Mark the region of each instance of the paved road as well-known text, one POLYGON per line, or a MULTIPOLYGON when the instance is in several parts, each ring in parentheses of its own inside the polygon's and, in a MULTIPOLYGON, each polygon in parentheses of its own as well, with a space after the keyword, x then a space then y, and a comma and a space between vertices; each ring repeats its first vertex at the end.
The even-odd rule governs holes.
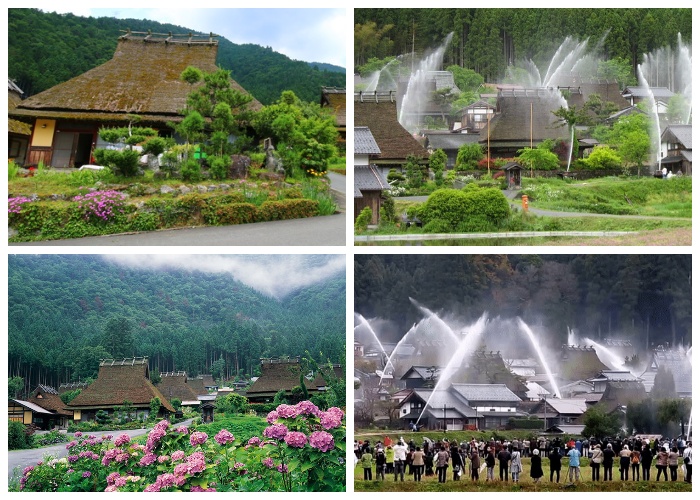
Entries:
POLYGON ((128 234, 122 234, 62 240, 18 243, 10 243, 11 246, 277 246, 281 245, 296 246, 344 246, 346 242, 345 191, 346 187, 345 176, 330 172, 331 188, 340 212, 333 215, 300 219, 225 226, 195 227, 128 234))
MULTIPOLYGON (((66 450, 66 442, 60 444, 36 449, 24 450, 13 450, 8 452, 8 477, 12 477, 14 469, 18 467, 22 469, 30 465, 34 465, 48 456, 58 458, 62 458, 68 454, 68 450, 66 450)), ((112 431, 102 431, 91 434, 93 435, 100 436, 108 434, 112 434, 115 438, 120 435, 127 434, 132 438, 141 435, 147 434, 151 429, 134 429, 136 430, 112 431)), ((176 425, 184 425, 189 426, 193 420, 190 419, 176 425)), ((73 434, 68 434, 68 436, 73 436, 73 434)))

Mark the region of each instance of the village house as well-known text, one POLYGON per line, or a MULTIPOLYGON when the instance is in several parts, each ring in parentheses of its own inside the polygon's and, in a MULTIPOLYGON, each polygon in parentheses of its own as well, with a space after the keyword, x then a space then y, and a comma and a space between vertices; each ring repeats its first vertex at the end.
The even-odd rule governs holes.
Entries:
POLYGON ((193 390, 192 386, 187 384, 188 378, 186 372, 182 371, 172 372, 160 373, 161 380, 157 385, 158 390, 166 397, 169 402, 175 399, 179 400, 183 406, 197 406, 198 401, 197 398, 198 394, 193 390))
POLYGON ((355 220, 365 207, 369 207, 373 213, 369 224, 378 224, 380 213, 382 191, 392 188, 379 172, 376 166, 370 163, 374 157, 379 156, 381 152, 368 127, 355 127, 354 132, 354 216, 355 220))
MULTIPOLYGON (((302 381, 310 396, 314 394, 327 390, 327 385, 320 373, 316 374, 310 373, 302 373, 302 368, 299 357, 292 358, 261 358, 261 374, 247 390, 246 395, 250 403, 271 403, 278 392, 283 391, 286 397, 292 397, 294 388, 299 387, 302 381)), ((333 366, 335 375, 344 377, 340 366, 333 366)))
POLYGON ((150 382, 148 363, 148 358, 140 358, 128 358, 121 360, 109 359, 101 360, 97 379, 85 389, 65 407, 73 413, 73 420, 77 422, 92 421, 98 411, 102 410, 110 414, 114 412, 114 407, 122 407, 127 401, 138 419, 149 417, 151 401, 155 398, 160 399, 160 407, 158 411, 158 417, 165 417, 170 413, 176 412, 167 398, 150 382))
POLYGON ((661 167, 675 175, 692 175, 692 125, 668 125, 661 135, 661 167))
POLYGON ((26 425, 34 425, 43 430, 49 430, 55 428, 65 429, 73 416, 72 412, 67 410, 65 403, 61 400, 58 392, 55 388, 39 384, 31 394, 28 400, 9 399, 9 412, 8 417, 10 421, 19 421, 26 425))
MULTIPOLYGON (((23 165, 32 131, 31 125, 15 119, 10 118, 8 121, 8 159, 13 161, 19 165, 23 165)), ((14 109, 21 103, 23 92, 12 80, 8 78, 8 112, 14 109)))
MULTIPOLYGON (((181 111, 185 109, 187 96, 195 87, 180 79, 180 75, 190 65, 206 72, 217 71, 216 58, 218 47, 217 35, 139 33, 129 31, 119 38, 113 59, 74 78, 26 99, 9 112, 10 118, 32 125, 33 130, 24 165, 36 165, 40 162, 51 167, 78 167, 91 163, 94 149, 109 146, 98 135, 99 128, 126 126, 132 123, 153 128, 162 136, 170 136, 174 133, 167 122, 180 122, 183 118, 181 111)), ((247 91, 231 79, 231 87, 241 92, 247 91)), ((248 104, 250 109, 259 109, 262 105, 255 100, 248 104)))
POLYGON ((408 156, 412 155, 417 158, 419 162, 427 164, 429 154, 419 141, 398 122, 396 95, 394 91, 376 92, 354 92, 354 118, 356 127, 368 127, 379 148, 380 152, 372 161, 385 180, 391 168, 401 169, 405 164, 408 156))
POLYGON ((345 151, 346 131, 346 90, 330 87, 322 87, 321 92, 321 100, 320 104, 322 108, 329 108, 334 118, 336 128, 338 135, 339 146, 345 151))

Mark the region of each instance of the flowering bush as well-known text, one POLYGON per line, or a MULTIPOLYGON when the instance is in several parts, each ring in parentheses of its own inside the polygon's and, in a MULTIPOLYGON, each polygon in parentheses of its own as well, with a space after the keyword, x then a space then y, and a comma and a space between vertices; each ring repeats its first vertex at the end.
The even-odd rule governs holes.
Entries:
POLYGON ((97 191, 83 195, 74 196, 73 201, 78 202, 78 207, 84 212, 85 220, 109 221, 117 212, 124 213, 124 202, 126 195, 117 191, 111 190, 106 191, 97 191))
POLYGON ((127 435, 98 437, 76 433, 76 439, 66 445, 70 455, 25 468, 20 481, 21 491, 97 491, 120 492, 154 491, 343 491, 345 487, 345 436, 344 413, 339 407, 322 411, 308 400, 294 405, 280 405, 266 417, 268 425, 262 437, 254 436, 243 442, 235 437, 236 429, 221 429, 211 440, 205 432, 181 426, 174 429, 166 420, 160 422, 150 431, 145 445, 134 443, 127 435))
POLYGON ((30 198, 19 196, 20 197, 8 198, 8 214, 19 214, 21 211, 22 205, 32 201, 30 198))

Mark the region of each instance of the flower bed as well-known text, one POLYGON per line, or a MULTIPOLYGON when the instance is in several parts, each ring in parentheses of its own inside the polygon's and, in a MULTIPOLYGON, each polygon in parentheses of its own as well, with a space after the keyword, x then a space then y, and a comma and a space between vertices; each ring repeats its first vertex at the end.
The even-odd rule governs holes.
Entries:
POLYGON ((25 468, 20 481, 20 491, 109 491, 113 492, 158 491, 200 492, 205 491, 345 491, 345 427, 343 411, 337 407, 322 411, 309 401, 303 401, 295 405, 281 405, 267 415, 268 426, 261 436, 254 436, 243 442, 235 437, 236 429, 222 429, 212 438, 205 432, 183 426, 173 427, 165 420, 158 423, 150 432, 145 445, 133 443, 128 435, 98 437, 76 433, 76 439, 65 445, 70 454, 66 458, 48 460, 25 468))

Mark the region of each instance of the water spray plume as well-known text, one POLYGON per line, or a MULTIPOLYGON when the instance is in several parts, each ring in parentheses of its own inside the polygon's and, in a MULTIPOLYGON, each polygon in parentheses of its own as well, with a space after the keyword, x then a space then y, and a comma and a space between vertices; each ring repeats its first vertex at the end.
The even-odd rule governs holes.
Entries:
POLYGON ((374 339, 379 346, 384 356, 387 360, 387 366, 390 362, 390 358, 387 354, 385 350, 376 333, 367 320, 359 313, 355 313, 355 316, 360 320, 360 325, 356 326, 355 329, 360 326, 365 326, 367 330, 371 333, 374 339))
POLYGON ((518 324, 521 330, 526 334, 537 354, 540 362, 545 370, 556 397, 561 399, 561 394, 553 375, 542 351, 539 343, 534 334, 527 324, 520 318, 517 318, 518 324))

